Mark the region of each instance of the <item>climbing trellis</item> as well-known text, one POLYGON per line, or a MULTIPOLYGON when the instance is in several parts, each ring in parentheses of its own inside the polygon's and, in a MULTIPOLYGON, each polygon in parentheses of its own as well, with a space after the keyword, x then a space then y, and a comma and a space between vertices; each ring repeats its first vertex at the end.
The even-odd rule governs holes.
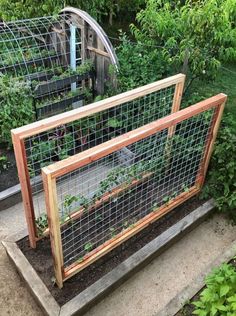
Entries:
POLYGON ((51 239, 52 252, 54 257, 56 278, 58 286, 62 287, 64 281, 96 260, 184 201, 199 192, 203 183, 226 99, 225 95, 221 94, 207 100, 143 126, 61 161, 42 169, 46 196, 47 212, 49 219, 49 228, 51 239))
POLYGON ((109 66, 113 65, 116 70, 118 62, 115 52, 111 43, 103 30, 93 18, 83 11, 72 7, 67 7, 61 11, 58 15, 45 17, 41 17, 11 22, 0 22, 0 76, 3 76, 5 81, 10 81, 14 78, 20 85, 32 88, 27 93, 26 98, 31 100, 33 105, 32 114, 32 120, 38 120, 47 117, 79 107, 87 103, 95 93, 100 94, 104 94, 105 82, 108 80, 112 81, 108 72, 109 66))
MULTIPOLYGON (((60 161, 70 156, 77 154, 144 125, 178 110, 180 105, 185 76, 180 74, 108 99, 45 120, 12 131, 14 145, 19 175, 29 232, 31 246, 35 248, 37 239, 48 233, 46 210, 41 180, 41 168, 57 161, 60 161)), ((120 154, 120 159, 127 159, 130 151, 124 150, 120 154)))

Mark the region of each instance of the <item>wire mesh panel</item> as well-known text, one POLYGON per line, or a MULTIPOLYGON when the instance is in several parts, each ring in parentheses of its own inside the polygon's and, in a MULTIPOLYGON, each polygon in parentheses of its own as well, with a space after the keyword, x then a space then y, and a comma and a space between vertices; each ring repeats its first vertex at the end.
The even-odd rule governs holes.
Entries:
MULTIPOLYGON (((219 122, 219 116, 222 111, 225 98, 221 96, 213 100, 208 100, 149 124, 72 157, 43 169, 44 176, 51 236, 52 247, 55 248, 55 236, 57 236, 59 253, 57 267, 63 268, 64 272, 60 279, 57 274, 58 285, 62 286, 62 281, 100 257, 133 235, 153 221, 199 191, 203 181, 211 149, 219 122), (174 132, 170 133, 170 127, 174 127, 174 132)), ((57 250, 52 252, 57 254, 57 250)))
POLYGON ((81 44, 81 31, 79 26, 72 24, 70 15, 62 14, 62 15, 23 20, 12 22, 4 22, 0 23, 0 70, 1 76, 8 78, 16 78, 19 82, 31 85, 33 103, 35 115, 35 119, 38 119, 71 109, 84 99, 85 82, 88 89, 91 85, 90 80, 92 77, 92 66, 90 62, 82 59, 81 44), (75 56, 71 53, 73 49, 77 50, 75 56), (72 34, 74 34, 74 40, 72 40, 72 34))
MULTIPOLYGON (((36 123, 30 125, 13 131, 13 141, 18 164, 18 172, 24 166, 23 173, 26 179, 21 181, 23 187, 28 189, 27 195, 24 199, 25 203, 25 207, 29 208, 28 220, 33 225, 32 234, 38 237, 42 236, 48 225, 46 215, 46 209, 44 201, 41 179, 41 168, 98 145, 111 139, 135 129, 169 114, 179 108, 184 82, 184 75, 178 75, 160 81, 102 101, 84 107, 50 119, 36 123), (21 155, 22 163, 20 163, 20 157, 21 155), (21 149, 17 148, 19 145, 21 149)), ((129 158, 130 152, 124 149, 120 155, 121 159, 125 160, 129 158)))

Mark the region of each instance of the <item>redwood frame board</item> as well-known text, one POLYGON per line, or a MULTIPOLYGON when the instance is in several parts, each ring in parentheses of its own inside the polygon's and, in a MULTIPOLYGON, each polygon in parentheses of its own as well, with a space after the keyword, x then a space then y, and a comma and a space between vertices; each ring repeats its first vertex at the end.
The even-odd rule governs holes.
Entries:
POLYGON ((219 94, 215 96, 153 122, 90 149, 61 161, 55 163, 42 169, 42 175, 43 179, 49 225, 52 253, 54 261, 54 267, 57 284, 61 289, 63 282, 106 254, 126 240, 133 236, 153 222, 199 192, 204 182, 207 170, 223 112, 227 96, 223 94, 219 94), (195 183, 188 191, 180 194, 167 203, 147 215, 134 224, 106 242, 89 254, 83 262, 76 262, 68 267, 65 267, 63 261, 63 254, 61 236, 61 227, 58 208, 57 197, 57 178, 63 176, 110 154, 122 148, 166 129, 173 134, 177 124, 211 109, 215 109, 209 129, 208 137, 205 142, 203 159, 200 161, 195 183))
MULTIPOLYGON (((36 248, 37 241, 42 238, 37 234, 35 213, 33 199, 32 186, 30 182, 30 173, 27 164, 27 159, 25 143, 25 139, 54 128, 92 115, 99 112, 116 107, 125 103, 147 95, 168 87, 175 86, 171 114, 179 110, 182 97, 185 79, 185 74, 177 74, 177 75, 161 80, 139 88, 132 90, 98 102, 61 114, 15 129, 12 130, 12 137, 18 172, 25 214, 29 235, 30 247, 36 248)), ((170 128, 169 133, 173 132, 170 128)))

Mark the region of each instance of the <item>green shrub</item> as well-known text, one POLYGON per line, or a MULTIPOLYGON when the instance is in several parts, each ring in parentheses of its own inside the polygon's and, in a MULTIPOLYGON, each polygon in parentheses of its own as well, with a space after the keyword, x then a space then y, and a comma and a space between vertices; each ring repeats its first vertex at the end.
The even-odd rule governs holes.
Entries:
POLYGON ((32 122, 34 118, 33 103, 31 95, 31 88, 29 83, 23 80, 19 80, 18 78, 11 78, 5 75, 1 75, 0 78, 0 143, 5 143, 9 148, 12 144, 11 135, 11 129, 19 127, 32 122))
POLYGON ((219 268, 214 270, 206 279, 206 288, 201 292, 199 300, 193 303, 195 307, 193 314, 201 316, 232 316, 236 315, 236 269, 230 264, 224 264, 219 268))
POLYGON ((218 137, 216 142, 214 151, 209 168, 206 185, 204 186, 202 197, 212 197, 215 199, 217 206, 220 211, 229 213, 232 218, 236 221, 236 159, 235 161, 236 153, 236 125, 234 120, 232 116, 229 114, 224 118, 220 128, 218 137))
POLYGON ((114 91, 114 87, 111 88, 110 95, 116 93, 123 92, 161 79, 169 74, 174 73, 175 69, 173 64, 169 58, 160 48, 152 46, 146 46, 140 42, 134 43, 128 38, 126 34, 122 33, 120 35, 120 45, 116 48, 116 52, 118 57, 119 63, 119 71, 117 75, 118 87, 118 91, 114 91))
POLYGON ((236 0, 193 0, 181 1, 159 0, 147 0, 146 8, 140 11, 137 15, 138 26, 132 25, 131 29, 137 41, 152 45, 159 45, 163 47, 161 51, 181 69, 185 63, 185 70, 191 77, 210 78, 215 76, 222 61, 236 61, 236 29, 235 25, 236 17, 236 0))

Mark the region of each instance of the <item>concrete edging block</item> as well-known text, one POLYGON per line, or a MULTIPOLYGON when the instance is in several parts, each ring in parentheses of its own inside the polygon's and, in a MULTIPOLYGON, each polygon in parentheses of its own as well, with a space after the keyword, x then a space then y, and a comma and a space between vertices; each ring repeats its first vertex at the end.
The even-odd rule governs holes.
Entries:
MULTIPOLYGON (((211 212, 215 206, 213 200, 209 200, 157 237, 120 264, 110 272, 105 275, 97 281, 60 308, 59 306, 46 287, 33 268, 20 250, 15 242, 19 240, 17 235, 8 238, 14 242, 5 241, 3 244, 9 256, 27 284, 34 296, 46 315, 51 316, 64 316, 81 315, 87 311, 106 295, 119 286, 144 266, 148 264, 153 258, 160 254, 177 240, 181 238, 185 234, 202 222, 211 212)), ((23 238, 22 234, 19 235, 23 238)))

